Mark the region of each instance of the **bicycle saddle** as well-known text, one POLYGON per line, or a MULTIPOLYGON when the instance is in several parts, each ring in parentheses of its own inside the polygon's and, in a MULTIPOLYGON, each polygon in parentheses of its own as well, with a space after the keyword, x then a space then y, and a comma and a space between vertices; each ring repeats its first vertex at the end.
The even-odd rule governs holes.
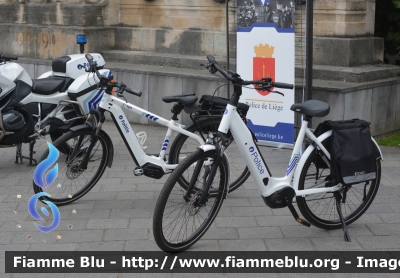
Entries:
POLYGON ((315 100, 309 100, 302 103, 293 104, 290 109, 295 112, 314 117, 323 117, 329 114, 330 108, 329 104, 326 103, 321 101, 315 100))
POLYGON ((184 105, 189 105, 194 104, 197 100, 198 99, 193 92, 189 94, 183 94, 172 96, 167 96, 162 98, 162 99, 165 103, 178 102, 184 105))

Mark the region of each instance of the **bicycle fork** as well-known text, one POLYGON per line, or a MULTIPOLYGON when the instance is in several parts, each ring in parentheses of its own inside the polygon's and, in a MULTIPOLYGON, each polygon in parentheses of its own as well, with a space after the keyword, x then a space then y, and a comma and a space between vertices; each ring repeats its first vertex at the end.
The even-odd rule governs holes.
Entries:
POLYGON ((215 145, 216 149, 216 153, 211 169, 209 162, 204 159, 197 161, 194 171, 187 190, 184 196, 185 201, 189 201, 190 199, 191 193, 193 190, 196 182, 203 166, 205 170, 204 174, 201 178, 203 182, 203 189, 201 194, 195 204, 196 206, 200 207, 206 204, 209 195, 209 191, 214 180, 215 175, 217 171, 218 167, 221 162, 226 146, 229 143, 224 134, 221 135, 222 139, 222 147, 220 148, 219 144, 214 141, 216 133, 214 132, 210 132, 207 139, 206 144, 215 145))
POLYGON ((84 155, 78 167, 79 171, 83 171, 87 169, 87 167, 90 157, 91 152, 98 140, 98 135, 101 130, 103 124, 105 120, 104 111, 104 109, 100 108, 97 109, 100 111, 90 110, 87 120, 87 122, 91 121, 93 122, 92 127, 92 133, 91 137, 90 144, 87 149, 87 150, 84 155), (99 121, 97 125, 97 127, 94 123, 94 118, 92 121, 93 115, 95 114, 99 117, 99 121))

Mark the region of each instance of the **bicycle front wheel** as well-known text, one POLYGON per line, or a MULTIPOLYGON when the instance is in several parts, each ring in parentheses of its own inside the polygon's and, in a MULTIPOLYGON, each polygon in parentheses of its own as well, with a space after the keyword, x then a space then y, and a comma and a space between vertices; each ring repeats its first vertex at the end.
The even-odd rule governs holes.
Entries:
MULTIPOLYGON (((336 207, 336 201, 334 193, 322 193, 305 196, 298 196, 296 198, 299 209, 304 217, 312 224, 323 229, 337 229, 342 227, 336 207)), ((376 179, 368 182, 364 182, 345 187, 349 188, 346 194, 346 202, 341 204, 341 208, 345 223, 348 225, 357 220, 368 208, 374 199, 379 187, 381 174, 381 168, 380 159, 376 159, 377 169, 376 179)), ((315 149, 307 159, 300 176, 299 185, 299 190, 315 188, 326 188, 330 173, 330 168, 320 168, 316 167, 316 161, 322 161, 321 156, 315 149)), ((325 143, 331 138, 327 138, 321 143, 325 143)), ((344 187, 340 193, 343 194, 344 187)))
POLYGON ((170 252, 177 252, 185 250, 191 246, 201 238, 211 225, 218 213, 227 192, 228 174, 229 166, 225 156, 223 158, 216 171, 212 184, 217 193, 212 195, 207 193, 207 200, 205 204, 200 206, 196 203, 203 193, 203 183, 206 179, 210 169, 212 168, 216 151, 203 152, 202 150, 197 150, 180 163, 168 179, 163 188, 158 198, 154 213, 153 224, 153 232, 156 243, 163 251, 170 252), (183 176, 190 181, 195 181, 193 189, 189 194, 179 183, 179 179, 183 176), (198 175, 194 177, 194 173, 197 163, 203 163, 200 171, 198 175), (183 198, 186 194, 187 198, 183 198))
MULTIPOLYGON (((33 188, 35 193, 44 192, 50 193, 51 197, 41 197, 45 200, 50 201, 58 206, 69 204, 77 200, 89 192, 101 177, 106 167, 109 158, 108 154, 111 146, 106 134, 102 131, 98 134, 98 139, 91 151, 88 162, 87 169, 83 170, 78 169, 82 159, 87 151, 90 144, 92 131, 87 129, 74 132, 68 132, 52 143, 57 149, 61 149, 58 159, 55 163, 58 163, 58 175, 52 184, 44 189, 33 182, 33 188)), ((39 161, 42 161, 47 158, 50 150, 46 150, 39 161)))
MULTIPOLYGON (((223 153, 228 157, 230 169, 229 177, 230 177, 229 193, 240 187, 247 179, 250 175, 250 172, 241 158, 240 152, 234 140, 233 140, 229 146, 223 153)), ((175 139, 172 145, 168 159, 170 164, 178 164, 188 155, 196 150, 199 146, 198 141, 180 133, 175 139)), ((209 132, 217 132, 221 120, 221 116, 216 116, 216 117, 205 119, 192 124, 186 128, 188 131, 200 136, 205 142, 209 132)), ((183 176, 180 181, 183 188, 187 188, 188 182, 183 176)))

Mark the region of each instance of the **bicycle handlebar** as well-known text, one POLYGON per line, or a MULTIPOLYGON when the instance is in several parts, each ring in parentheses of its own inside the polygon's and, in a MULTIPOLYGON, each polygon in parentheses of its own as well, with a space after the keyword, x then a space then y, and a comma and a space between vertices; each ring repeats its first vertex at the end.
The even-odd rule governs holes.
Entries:
POLYGON ((219 72, 226 78, 230 81, 234 81, 234 78, 226 72, 221 68, 220 68, 215 59, 212 55, 208 55, 207 58, 211 65, 213 67, 219 72))
POLYGON ((118 86, 118 83, 113 83, 116 84, 117 84, 117 86, 114 87, 118 87, 122 92, 121 93, 124 91, 128 92, 128 93, 141 97, 142 93, 141 91, 138 92, 132 89, 125 87, 127 86, 123 83, 119 84, 118 86))
POLYGON ((293 89, 294 87, 294 85, 292 84, 285 83, 275 82, 271 82, 271 86, 273 87, 280 88, 289 89, 293 89))
POLYGON ((111 92, 112 88, 116 88, 120 89, 116 92, 121 95, 125 91, 136 96, 141 97, 142 93, 141 91, 136 91, 132 89, 125 87, 127 86, 123 83, 119 84, 115 82, 110 82, 108 78, 104 76, 103 76, 99 73, 97 63, 93 61, 93 57, 89 54, 84 55, 89 63, 89 69, 86 71, 96 73, 96 74, 100 81, 100 85, 103 86, 107 87, 107 91, 111 92))
POLYGON ((245 81, 241 79, 240 80, 240 75, 231 71, 228 72, 230 73, 225 72, 217 63, 215 59, 212 55, 208 55, 207 58, 210 64, 206 66, 210 71, 210 72, 214 74, 217 71, 221 73, 225 78, 232 82, 237 82, 238 85, 261 85, 260 88, 261 89, 267 90, 272 87, 288 89, 292 89, 294 88, 293 84, 282 83, 278 82, 272 82, 272 78, 264 78, 261 80, 255 80, 245 81))
POLYGON ((14 56, 8 56, 3 53, 0 53, 0 60, 8 61, 17 60, 18 60, 18 57, 14 56))

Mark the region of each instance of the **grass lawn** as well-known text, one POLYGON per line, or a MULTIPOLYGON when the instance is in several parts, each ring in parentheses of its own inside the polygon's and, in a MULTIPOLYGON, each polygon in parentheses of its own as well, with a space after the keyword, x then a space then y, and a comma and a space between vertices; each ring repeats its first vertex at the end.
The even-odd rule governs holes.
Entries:
POLYGON ((400 132, 395 134, 394 134, 377 140, 377 143, 382 146, 393 146, 400 147, 400 132))

